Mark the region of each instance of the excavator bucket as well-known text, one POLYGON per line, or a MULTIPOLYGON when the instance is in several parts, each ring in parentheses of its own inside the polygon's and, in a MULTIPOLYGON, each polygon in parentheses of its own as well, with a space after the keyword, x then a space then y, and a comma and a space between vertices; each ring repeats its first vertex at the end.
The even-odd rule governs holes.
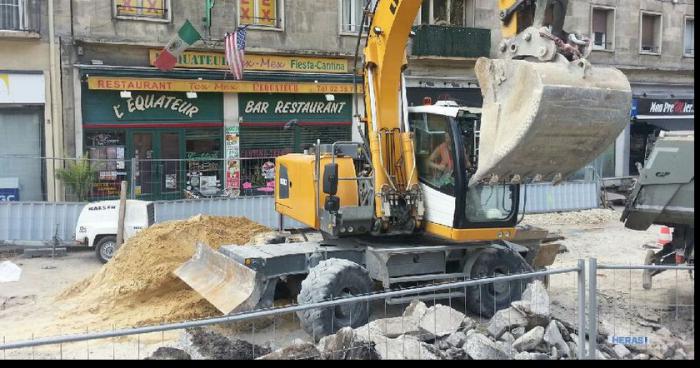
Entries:
POLYGON ((255 271, 215 251, 205 244, 198 243, 196 251, 193 257, 173 272, 181 279, 224 314, 228 314, 253 309, 259 300, 261 293, 261 286, 255 271))
POLYGON ((542 181, 559 182, 591 162, 612 144, 629 122, 631 103, 631 87, 625 75, 617 69, 606 67, 595 67, 585 60, 569 62, 560 57, 556 62, 538 62, 518 60, 479 58, 475 70, 484 98, 482 112, 478 164, 477 171, 470 180, 469 186, 479 183, 542 181))

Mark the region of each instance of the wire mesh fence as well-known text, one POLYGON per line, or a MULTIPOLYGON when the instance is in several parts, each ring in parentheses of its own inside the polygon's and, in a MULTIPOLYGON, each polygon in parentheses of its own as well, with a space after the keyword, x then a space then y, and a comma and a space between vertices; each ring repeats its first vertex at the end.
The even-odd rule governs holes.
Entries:
POLYGON ((595 291, 595 301, 591 301, 597 314, 591 317, 591 328, 595 325, 599 335, 597 342, 601 344, 607 343, 617 348, 617 356, 626 359, 683 359, 694 358, 694 291, 693 266, 683 265, 647 266, 597 264, 593 259, 590 278, 590 292, 595 291), (653 283, 644 282, 653 274, 653 283))
MULTIPOLYGON (((122 330, 113 325, 110 329, 74 331, 50 339, 27 331, 25 336, 4 336, 0 347, 3 359, 141 359, 148 358, 242 359, 437 359, 508 359, 518 355, 554 357, 557 342, 551 344, 540 341, 540 346, 524 346, 527 334, 534 329, 555 328, 568 336, 570 329, 580 333, 582 321, 560 319, 535 322, 538 313, 550 310, 550 299, 537 296, 534 279, 555 276, 566 277, 576 289, 584 269, 582 262, 578 267, 458 281, 438 282, 356 296, 334 296, 314 304, 297 304, 290 300, 279 300, 276 307, 214 318, 122 330), (507 293, 503 304, 512 306, 495 314, 489 311, 475 312, 473 295, 489 295, 495 288, 522 287, 522 293, 507 293), (536 311, 530 314, 523 314, 522 310, 536 311)), ((561 342, 568 346, 555 353, 556 358, 572 359, 582 355, 568 349, 569 343, 561 342)), ((573 313, 578 315, 577 304, 573 303, 573 313)))
POLYGON ((229 160, 207 155, 191 155, 186 159, 126 159, 121 152, 114 151, 106 158, 57 158, 16 155, 0 155, 0 201, 54 201, 79 202, 118 199, 122 181, 128 181, 128 197, 132 199, 160 200, 215 198, 233 198, 243 196, 269 196, 274 193, 275 157, 260 157, 229 160))

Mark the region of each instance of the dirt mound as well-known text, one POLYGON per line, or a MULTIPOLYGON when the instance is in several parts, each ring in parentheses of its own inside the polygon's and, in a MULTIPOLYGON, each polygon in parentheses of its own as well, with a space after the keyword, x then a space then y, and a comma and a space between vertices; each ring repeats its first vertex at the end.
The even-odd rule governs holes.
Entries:
POLYGON ((122 327, 174 322, 220 315, 216 309, 172 273, 193 255, 198 241, 217 249, 224 244, 244 244, 256 235, 270 230, 245 218, 213 217, 199 215, 188 220, 169 222, 153 226, 140 232, 121 247, 113 259, 92 277, 77 283, 60 294, 57 298, 58 302, 75 303, 77 308, 62 317, 63 319, 80 318, 83 312, 101 316, 104 321, 122 327))

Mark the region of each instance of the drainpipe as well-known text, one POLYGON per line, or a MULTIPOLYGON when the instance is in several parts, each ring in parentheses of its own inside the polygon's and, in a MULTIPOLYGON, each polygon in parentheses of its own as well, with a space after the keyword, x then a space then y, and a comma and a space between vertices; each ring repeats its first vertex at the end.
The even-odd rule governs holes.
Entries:
MULTIPOLYGON (((62 150, 63 141, 60 132, 62 132, 61 120, 60 116, 58 87, 60 71, 56 59, 55 25, 54 20, 54 0, 48 0, 49 47, 49 54, 50 69, 49 74, 50 82, 51 114, 51 129, 52 149, 51 156, 55 158, 59 156, 62 150)), ((63 197, 59 191, 61 187, 60 183, 55 178, 55 170, 57 166, 62 167, 62 161, 52 160, 50 178, 46 178, 48 182, 53 184, 53 196, 55 201, 60 201, 63 197)))

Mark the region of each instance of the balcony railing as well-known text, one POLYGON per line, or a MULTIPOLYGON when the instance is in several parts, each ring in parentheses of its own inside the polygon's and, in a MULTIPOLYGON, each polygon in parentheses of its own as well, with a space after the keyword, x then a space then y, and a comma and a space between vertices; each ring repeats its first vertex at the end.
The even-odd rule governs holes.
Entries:
POLYGON ((41 17, 41 2, 36 0, 0 0, 0 31, 12 31, 36 33, 40 33, 41 17))
POLYGON ((413 38, 412 55, 417 56, 453 57, 472 58, 484 56, 489 56, 491 43, 491 37, 489 29, 459 27, 455 26, 421 25, 414 27, 415 37, 413 38))

